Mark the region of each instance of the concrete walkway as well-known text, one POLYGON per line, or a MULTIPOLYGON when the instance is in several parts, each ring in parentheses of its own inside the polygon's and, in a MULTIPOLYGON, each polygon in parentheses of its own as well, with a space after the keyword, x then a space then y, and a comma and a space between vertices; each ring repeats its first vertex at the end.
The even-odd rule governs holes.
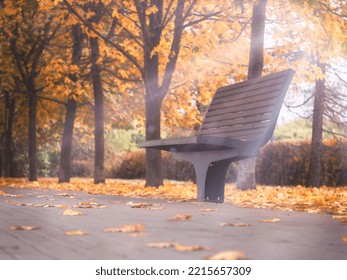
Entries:
POLYGON ((135 199, 127 197, 118 197, 103 195, 91 195, 81 192, 68 192, 64 194, 60 191, 29 189, 7 188, 0 187, 0 190, 15 196, 0 196, 0 259, 201 259, 226 250, 234 250, 243 252, 247 259, 347 259, 347 243, 342 242, 341 238, 347 235, 347 225, 327 215, 308 214, 299 212, 286 212, 262 209, 239 208, 227 203, 221 204, 182 202, 172 202, 150 199, 135 199), (198 245, 210 250, 188 251, 178 251, 173 248, 149 248, 146 243, 178 243, 184 245, 198 245), (134 234, 119 232, 103 232, 104 228, 120 227, 125 224, 144 224, 144 232, 134 234), (98 208, 71 208, 72 210, 83 212, 84 216, 63 216, 65 208, 55 207, 60 205, 65 206, 100 207, 98 208), (167 219, 181 213, 191 214, 191 219, 171 221, 167 219), (64 231, 80 230, 89 234, 82 236, 66 236, 64 231), (144 208, 132 208, 130 203, 153 203, 154 205, 144 208), (12 226, 28 226, 39 227, 35 230, 12 230, 12 226), (221 226, 219 223, 247 224, 249 226, 221 226), (281 220, 273 223, 260 222, 260 220, 271 220, 276 218, 281 220))

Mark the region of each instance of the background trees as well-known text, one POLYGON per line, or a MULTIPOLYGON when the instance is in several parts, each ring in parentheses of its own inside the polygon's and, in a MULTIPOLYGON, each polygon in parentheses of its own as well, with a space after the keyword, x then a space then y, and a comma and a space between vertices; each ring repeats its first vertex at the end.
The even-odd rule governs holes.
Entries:
MULTIPOLYGON (((263 62, 264 73, 291 67, 297 71, 296 86, 285 103, 297 106, 303 103, 307 107, 306 112, 313 113, 313 124, 311 178, 317 180, 309 184, 319 185, 319 168, 319 152, 324 130, 334 131, 338 135, 344 133, 346 97, 339 88, 346 86, 346 77, 343 72, 346 22, 345 7, 329 1, 267 1, 267 16, 265 32, 265 50, 263 58, 260 51, 254 56, 249 57, 250 51, 252 6, 264 6, 265 1, 201 1, 197 0, 183 1, 166 0, 126 1, 99 0, 95 1, 67 0, 5 1, 1 2, 1 63, 10 66, 1 71, 1 109, 5 117, 1 122, 3 175, 8 174, 8 161, 15 156, 9 154, 8 142, 29 139, 28 149, 31 181, 36 179, 36 141, 40 149, 49 143, 56 154, 60 151, 59 182, 69 182, 71 175, 71 160, 81 152, 72 150, 72 142, 78 143, 77 148, 88 148, 88 153, 94 152, 94 179, 95 183, 105 182, 105 148, 107 160, 109 143, 104 144, 105 140, 118 135, 114 130, 120 128, 132 128, 136 139, 144 137, 148 140, 168 136, 189 136, 195 132, 214 91, 221 85, 246 79, 249 61, 249 71, 262 68, 252 66, 255 59, 263 62), (29 136, 20 136, 24 130, 29 136)), ((147 186, 159 186, 163 182, 161 156, 160 151, 148 150, 146 156, 147 186)))

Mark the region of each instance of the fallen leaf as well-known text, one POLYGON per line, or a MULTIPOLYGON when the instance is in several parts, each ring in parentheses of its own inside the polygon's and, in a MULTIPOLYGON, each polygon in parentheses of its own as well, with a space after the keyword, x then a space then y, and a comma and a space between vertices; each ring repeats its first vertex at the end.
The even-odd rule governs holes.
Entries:
POLYGON ((340 221, 340 225, 341 224, 347 225, 347 219, 345 220, 340 221))
POLYGON ((160 242, 158 243, 146 243, 145 246, 152 248, 163 248, 174 247, 175 245, 175 243, 169 242, 160 242))
POLYGON ((13 201, 9 200, 5 200, 4 202, 15 205, 20 206, 26 206, 26 204, 24 203, 13 201))
POLYGON ((80 216, 84 215, 84 213, 79 211, 77 211, 73 210, 69 208, 65 210, 63 214, 65 216, 80 216))
POLYGON ((47 195, 41 195, 37 196, 37 198, 51 198, 51 196, 47 195))
POLYGON ((331 217, 334 219, 347 219, 347 216, 337 215, 331 217))
POLYGON ((39 228, 40 227, 33 226, 11 226, 10 229, 13 230, 27 230, 25 231, 38 230, 39 228))
POLYGON ((244 227, 251 226, 251 224, 241 223, 220 223, 221 226, 225 226, 238 227, 244 227))
POLYGON ((130 225, 126 224, 121 227, 117 228, 115 227, 107 228, 103 229, 103 232, 115 232, 132 233, 143 232, 144 230, 144 224, 138 224, 130 225))
POLYGON ((214 208, 204 208, 200 210, 202 211, 200 212, 215 212, 219 210, 220 209, 214 208))
POLYGON ((78 206, 72 206, 75 208, 98 208, 100 209, 107 208, 107 206, 101 203, 92 202, 88 201, 89 202, 80 202, 79 201, 78 206))
POLYGON ((223 251, 211 256, 205 257, 205 259, 210 260, 241 260, 245 259, 245 255, 243 252, 239 251, 223 251))
POLYGON ((58 196, 69 197, 73 197, 73 195, 66 193, 59 193, 55 195, 58 196))
POLYGON ((342 242, 347 243, 347 236, 341 238, 342 242))
POLYGON ((270 220, 269 219, 261 220, 260 221, 260 222, 269 223, 273 223, 278 222, 281 220, 277 218, 274 218, 270 220))
POLYGON ((7 192, 0 191, 0 196, 8 197, 17 198, 23 198, 23 195, 16 195, 5 193, 7 192))
POLYGON ((169 248, 171 247, 178 251, 182 251, 186 252, 191 251, 210 250, 210 249, 211 248, 198 245, 183 245, 178 243, 172 242, 161 242, 157 243, 146 243, 145 246, 153 248, 169 248))
POLYGON ((212 249, 210 247, 206 247, 198 245, 191 245, 193 246, 179 244, 175 243, 177 244, 174 244, 174 248, 178 251, 185 251, 183 252, 193 251, 210 250, 212 249))
POLYGON ((129 202, 125 204, 131 206, 131 208, 147 208, 154 205, 153 203, 137 203, 129 202))
POLYGON ((83 231, 79 230, 75 230, 73 231, 65 231, 64 234, 68 236, 82 236, 87 235, 87 233, 83 231))
POLYGON ((189 220, 191 219, 191 215, 189 214, 177 214, 177 215, 168 219, 170 221, 185 220, 189 220))
POLYGON ((162 210, 166 209, 162 206, 156 206, 154 207, 150 207, 147 209, 152 210, 162 210))

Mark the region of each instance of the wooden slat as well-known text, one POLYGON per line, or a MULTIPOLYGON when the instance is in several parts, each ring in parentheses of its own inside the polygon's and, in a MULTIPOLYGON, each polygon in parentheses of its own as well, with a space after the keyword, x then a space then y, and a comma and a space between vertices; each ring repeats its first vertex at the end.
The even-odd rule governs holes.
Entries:
POLYGON ((264 77, 264 76, 257 78, 230 85, 219 88, 216 94, 216 95, 221 93, 225 91, 236 90, 255 85, 256 87, 265 83, 267 85, 273 85, 275 80, 280 79, 285 79, 287 76, 287 71, 283 71, 281 72, 275 73, 264 77))
POLYGON ((217 126, 213 128, 205 129, 200 132, 200 135, 206 135, 215 134, 237 132, 253 130, 259 128, 264 128, 268 127, 269 123, 270 122, 257 122, 253 123, 240 125, 228 126, 217 126))
POLYGON ((276 99, 278 95, 278 90, 274 91, 272 91, 259 95, 248 97, 241 99, 234 100, 230 100, 230 98, 226 98, 223 102, 218 103, 214 103, 210 105, 209 112, 226 108, 229 108, 233 106, 240 106, 254 102, 257 102, 269 99, 276 99))
POLYGON ((266 99, 268 100, 264 100, 247 104, 248 105, 240 106, 233 106, 225 109, 210 111, 212 112, 208 112, 206 117, 210 117, 215 116, 227 114, 234 113, 251 110, 260 108, 269 107, 270 105, 270 110, 272 109, 271 106, 273 106, 276 102, 276 100, 272 99, 266 99))
POLYGON ((223 102, 221 101, 226 98, 230 98, 231 100, 235 100, 244 98, 248 96, 260 95, 270 91, 275 90, 280 91, 283 82, 282 81, 278 81, 278 82, 263 86, 255 85, 251 87, 246 87, 239 91, 225 91, 217 96, 218 91, 215 95, 212 102, 217 103, 223 102))
POLYGON ((257 129, 242 131, 238 132, 234 132, 218 133, 218 136, 226 137, 237 138, 235 139, 240 139, 244 136, 254 135, 255 136, 259 136, 263 133, 265 129, 263 128, 257 128, 257 129))
MULTIPOLYGON (((217 121, 220 126, 227 125, 244 124, 258 122, 270 120, 271 116, 271 114, 262 114, 264 115, 260 115, 245 117, 241 118, 225 119, 221 121, 217 121)), ((215 122, 204 122, 202 127, 201 130, 203 130, 207 128, 215 127, 216 126, 215 122)))
POLYGON ((257 116, 263 114, 270 113, 273 107, 273 105, 265 107, 256 109, 254 109, 246 110, 235 113, 225 114, 226 115, 210 116, 206 116, 205 120, 204 118, 204 123, 208 123, 212 122, 221 121, 229 119, 233 119, 251 116, 257 116))

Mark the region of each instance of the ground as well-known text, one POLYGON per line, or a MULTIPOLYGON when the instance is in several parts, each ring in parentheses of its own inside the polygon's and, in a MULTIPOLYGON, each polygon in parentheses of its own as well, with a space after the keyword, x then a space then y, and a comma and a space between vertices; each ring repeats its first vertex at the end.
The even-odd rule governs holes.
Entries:
POLYGON ((305 188, 275 188, 259 187, 256 191, 240 192, 231 186, 227 186, 226 203, 220 204, 195 202, 195 185, 167 181, 167 185, 159 189, 150 188, 144 189, 139 181, 114 180, 105 185, 92 185, 89 181, 77 180, 69 184, 58 185, 55 180, 45 180, 30 184, 24 180, 0 180, 0 259, 201 259, 214 257, 221 258, 260 259, 347 259, 347 241, 346 188, 331 189, 327 188, 303 190, 305 188), (228 252, 223 255, 217 255, 222 252, 228 252), (271 209, 263 209, 259 207, 266 207, 271 209))

